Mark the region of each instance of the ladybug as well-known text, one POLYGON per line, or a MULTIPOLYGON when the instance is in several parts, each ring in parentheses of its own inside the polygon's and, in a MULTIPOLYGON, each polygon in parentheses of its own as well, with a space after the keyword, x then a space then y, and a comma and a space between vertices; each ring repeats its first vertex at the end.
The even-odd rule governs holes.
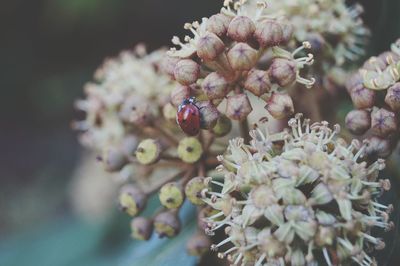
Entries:
POLYGON ((198 134, 200 130, 200 113, 199 108, 195 103, 195 99, 194 97, 190 97, 190 98, 183 100, 182 104, 178 107, 178 111, 176 117, 177 122, 183 132, 190 136, 194 136, 198 134))

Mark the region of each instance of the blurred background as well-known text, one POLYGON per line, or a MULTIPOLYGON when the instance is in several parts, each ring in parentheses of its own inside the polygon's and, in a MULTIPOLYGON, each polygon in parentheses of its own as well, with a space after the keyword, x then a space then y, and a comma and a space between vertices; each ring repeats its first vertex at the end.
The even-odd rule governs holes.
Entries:
MULTIPOLYGON (((106 57, 117 55, 121 50, 131 48, 139 42, 145 42, 150 50, 169 45, 172 35, 184 36, 183 23, 213 14, 219 10, 222 1, 210 0, 113 0, 2 0, 0 4, 0 84, 1 92, 0 167, 0 265, 8 266, 15 265, 45 266, 80 265, 144 265, 146 251, 131 241, 129 235, 129 219, 117 211, 115 207, 111 180, 96 166, 94 161, 77 142, 76 133, 70 129, 70 122, 79 115, 73 109, 74 100, 83 96, 82 87, 85 82, 91 80, 94 71, 106 57), (105 193, 91 193, 93 185, 105 193), (140 252, 143 260, 135 261, 140 252)), ((391 43, 400 36, 400 0, 359 0, 365 8, 364 21, 371 28, 373 37, 369 46, 368 55, 376 54, 387 49, 391 43)), ((174 245, 168 245, 167 255, 184 254, 184 246, 177 238, 174 245)), ((152 250, 165 250, 162 245, 166 241, 150 242, 146 248, 152 250)), ((162 265, 155 262, 146 262, 150 265, 162 265)), ((163 257, 159 261, 166 262, 169 258, 163 257)), ((194 258, 186 258, 191 264, 194 258)))

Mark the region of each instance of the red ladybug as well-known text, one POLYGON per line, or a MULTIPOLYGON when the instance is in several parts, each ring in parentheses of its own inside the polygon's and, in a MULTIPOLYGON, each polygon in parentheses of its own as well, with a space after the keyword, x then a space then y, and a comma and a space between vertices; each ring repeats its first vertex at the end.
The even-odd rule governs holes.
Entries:
POLYGON ((178 108, 178 110, 176 118, 178 124, 184 133, 185 133, 190 136, 194 136, 198 134, 200 130, 200 113, 199 109, 195 104, 195 99, 196 98, 192 97, 188 99, 185 99, 182 103, 178 108))

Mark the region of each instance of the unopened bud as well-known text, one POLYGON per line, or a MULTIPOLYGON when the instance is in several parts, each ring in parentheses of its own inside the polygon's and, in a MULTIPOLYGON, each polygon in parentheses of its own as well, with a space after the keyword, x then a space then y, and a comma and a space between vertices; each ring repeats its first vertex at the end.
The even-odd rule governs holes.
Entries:
POLYGON ((183 85, 187 86, 192 84, 196 82, 199 76, 200 72, 200 67, 195 61, 188 59, 184 59, 179 61, 176 65, 174 69, 174 76, 177 81, 183 85))
POLYGON ((218 137, 222 137, 226 135, 231 131, 232 127, 232 123, 230 119, 224 115, 220 115, 219 119, 217 120, 216 124, 212 130, 213 133, 218 137))
POLYGON ((110 147, 106 149, 105 149, 101 157, 101 160, 103 163, 105 170, 109 172, 113 172, 118 171, 126 164, 127 160, 125 155, 122 150, 114 147, 110 147))
POLYGON ((254 67, 257 61, 258 57, 258 52, 247 44, 248 43, 237 43, 230 49, 227 55, 228 59, 229 62, 232 68, 232 69, 240 71, 247 70, 249 70, 254 67))
POLYGON ((253 22, 249 17, 245 16, 236 16, 230 23, 228 27, 228 31, 227 33, 229 37, 238 42, 245 42, 249 40, 252 36, 256 28, 253 22))
POLYGON ((136 150, 138 145, 138 140, 136 136, 134 135, 128 135, 124 137, 121 144, 121 149, 123 153, 127 156, 132 156, 136 150))
MULTIPOLYGON (((257 23, 256 30, 254 34, 254 35, 261 47, 270 47, 275 46, 285 41, 283 31, 281 25, 277 21, 269 19, 267 19, 257 23)), ((289 31, 286 34, 291 35, 289 31)), ((285 36, 286 38, 289 36, 285 36)))
POLYGON ((166 56, 162 59, 160 67, 162 72, 167 74, 173 78, 174 76, 174 70, 176 65, 180 59, 176 57, 166 56))
POLYGON ((370 112, 369 112, 365 110, 351 110, 347 115, 345 120, 346 126, 349 130, 352 133, 356 135, 361 135, 365 133, 370 127, 371 125, 371 121, 370 112))
POLYGON ((129 184, 122 187, 119 194, 119 205, 121 210, 125 212, 131 216, 135 216, 141 212, 145 207, 147 203, 147 195, 140 189, 139 188, 129 184))
POLYGON ((166 120, 171 121, 175 121, 176 117, 177 110, 171 103, 167 103, 167 104, 163 106, 163 115, 166 120))
POLYGON ((391 154, 392 150, 392 146, 389 140, 380 138, 380 137, 373 136, 369 138, 368 139, 368 144, 366 150, 366 154, 371 158, 385 158, 389 156, 391 154))
POLYGON ((271 65, 268 71, 271 82, 276 83, 283 88, 292 84, 296 81, 296 65, 294 61, 288 59, 280 58, 274 58, 271 65))
POLYGON ((175 211, 165 211, 167 212, 162 212, 156 215, 154 219, 154 227, 156 232, 158 233, 160 237, 170 237, 168 238, 175 236, 179 233, 181 226, 180 220, 175 211))
POLYGON ((294 112, 294 107, 293 102, 291 98, 288 94, 284 93, 273 93, 269 100, 268 101, 266 106, 265 107, 270 114, 276 119, 281 119, 286 118, 293 114, 294 112))
POLYGON ((136 151, 136 157, 139 162, 140 163, 145 165, 155 163, 159 159, 161 151, 161 146, 159 142, 153 139, 146 139, 142 141, 141 141, 136 151))
POLYGON ((215 59, 224 51, 225 47, 225 46, 222 40, 215 34, 210 32, 206 32, 198 41, 196 49, 197 51, 197 55, 202 59, 206 61, 210 61, 215 59))
POLYGON ((385 101, 388 106, 394 111, 396 112, 400 111, 400 83, 396 83, 388 89, 386 94, 385 101))
POLYGON ((215 34, 220 37, 226 34, 227 30, 232 19, 228 16, 221 13, 211 16, 207 21, 207 31, 211 32, 215 34))
POLYGON ((128 98, 122 105, 120 110, 119 115, 123 121, 135 124, 136 125, 146 125, 150 123, 153 117, 150 105, 145 98, 136 95, 128 98))
POLYGON ((199 109, 200 115, 200 127, 203 129, 212 129, 216 124, 218 117, 219 119, 220 114, 217 108, 209 101, 200 101, 202 102, 197 102, 196 104, 199 109))
POLYGON ((397 130, 397 123, 396 118, 394 113, 381 108, 382 109, 375 110, 372 112, 371 117, 371 128, 373 133, 378 136, 385 137, 389 136, 397 130))
POLYGON ((353 103, 356 108, 361 109, 370 108, 374 106, 376 96, 374 91, 366 88, 361 85, 352 88, 350 92, 350 95, 353 103))
POLYGON ((181 160, 187 163, 193 163, 197 161, 202 157, 203 151, 202 146, 198 139, 194 137, 186 137, 179 142, 178 149, 178 155, 181 160))
POLYGON ((186 184, 185 188, 185 192, 186 196, 190 202, 196 205, 204 205, 205 203, 202 198, 202 194, 201 193, 204 189, 208 188, 208 186, 205 181, 205 177, 194 177, 186 184))
POLYGON ((207 96, 207 98, 211 100, 224 98, 225 96, 229 91, 229 83, 224 76, 216 72, 212 72, 206 77, 202 83, 202 89, 207 96))
POLYGON ((245 89, 246 89, 251 92, 255 95, 260 96, 269 91, 271 87, 271 84, 269 78, 268 73, 265 71, 254 69, 252 69, 248 74, 244 84, 245 89))
POLYGON ((245 119, 250 113, 253 109, 248 98, 246 94, 240 94, 236 95, 230 96, 227 99, 226 109, 225 114, 231 119, 236 120, 240 120, 238 121, 245 119))
POLYGON ((184 200, 184 195, 182 186, 179 183, 175 182, 171 182, 162 186, 159 192, 159 199, 162 205, 168 208, 169 209, 174 209, 179 208, 182 204, 184 200))
POLYGON ((150 239, 151 236, 153 231, 153 224, 151 220, 147 218, 143 217, 135 217, 131 222, 131 234, 134 239, 141 240, 146 240, 150 239))
POLYGON ((206 253, 209 249, 211 245, 211 241, 204 233, 200 232, 199 232, 194 235, 190 237, 186 245, 187 250, 190 255, 195 256, 200 256, 206 253))
POLYGON ((186 86, 178 85, 172 90, 171 95, 171 102, 175 107, 179 107, 179 105, 181 105, 184 100, 189 98, 191 94, 191 90, 190 87, 186 86))

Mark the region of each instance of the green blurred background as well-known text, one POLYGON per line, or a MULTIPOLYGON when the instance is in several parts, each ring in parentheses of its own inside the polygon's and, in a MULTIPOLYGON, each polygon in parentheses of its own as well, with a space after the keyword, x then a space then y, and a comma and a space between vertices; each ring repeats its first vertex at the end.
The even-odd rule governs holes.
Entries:
MULTIPOLYGON (((109 193, 94 193, 85 195, 84 185, 89 189, 97 185, 97 191, 108 190, 107 186, 112 186, 103 176, 102 183, 97 184, 96 175, 103 175, 96 167, 83 167, 80 162, 91 160, 76 140, 76 133, 70 129, 70 122, 79 115, 73 111, 73 100, 83 96, 82 87, 85 82, 91 80, 92 74, 105 57, 117 55, 121 50, 131 48, 139 42, 146 42, 150 50, 169 45, 172 35, 184 36, 183 23, 216 13, 223 2, 214 0, 45 0, 2 0, 0 4, 0 72, 1 103, 0 150, 0 266, 23 265, 37 266, 80 265, 183 265, 195 264, 196 259, 184 256, 184 237, 192 232, 190 227, 170 243, 153 240, 140 247, 129 238, 129 220, 115 210, 111 189, 109 193), (80 182, 78 177, 92 172, 93 179, 80 182), (96 210, 91 211, 90 206, 96 206, 96 210)), ((369 54, 375 54, 388 48, 390 43, 400 36, 400 0, 359 0, 366 10, 364 18, 367 25, 372 29, 373 37, 369 47, 369 54)), ((186 216, 192 216, 191 210, 187 208, 186 216)))

